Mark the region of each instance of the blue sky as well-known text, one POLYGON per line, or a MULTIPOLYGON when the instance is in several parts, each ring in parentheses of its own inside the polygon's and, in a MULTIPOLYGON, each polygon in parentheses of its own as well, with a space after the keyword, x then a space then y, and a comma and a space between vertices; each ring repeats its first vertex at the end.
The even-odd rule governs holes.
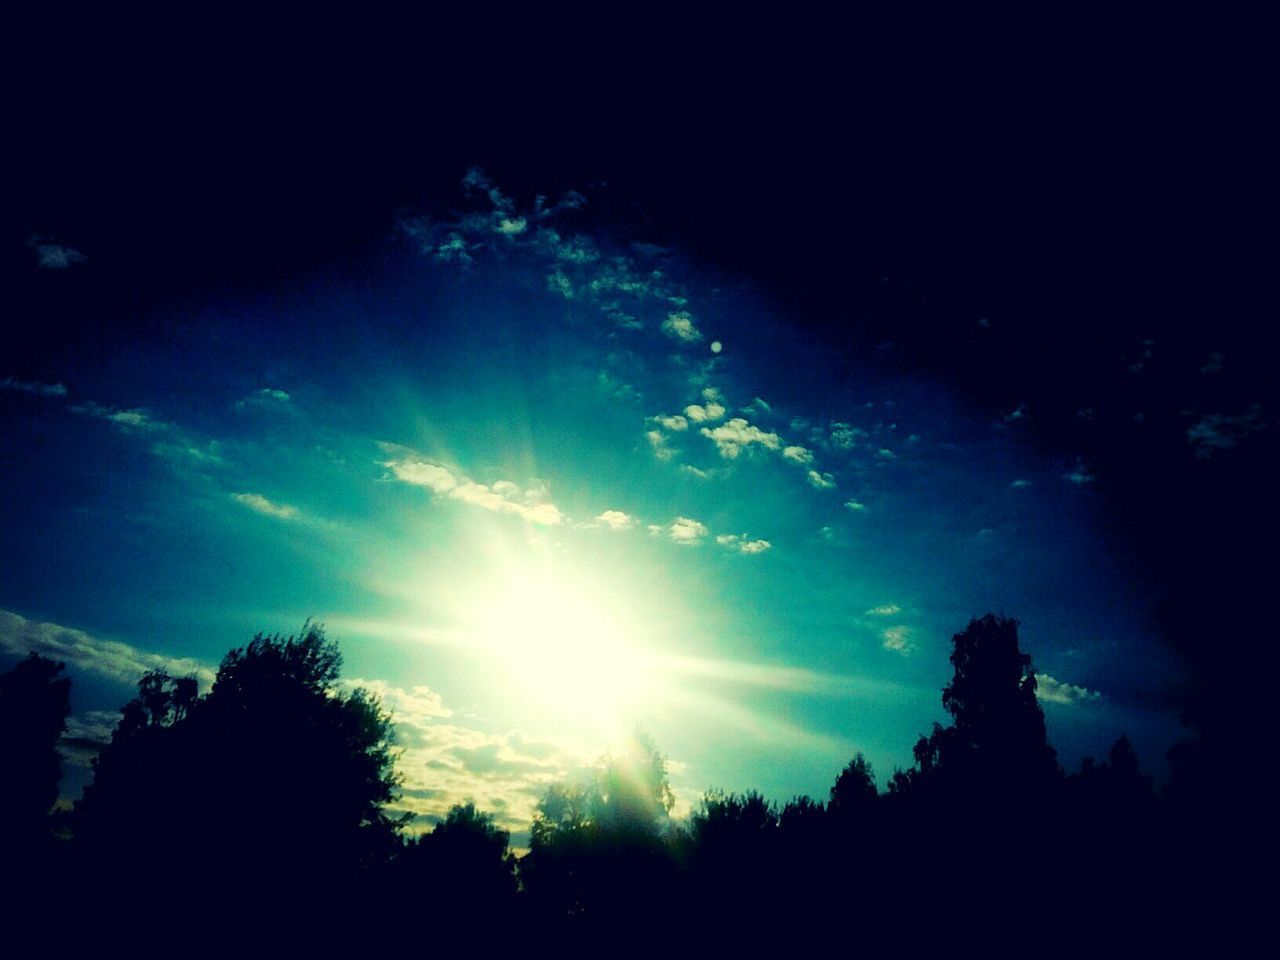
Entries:
MULTIPOLYGON (((1 456, 7 476, 0 559, 0 649, 12 657, 33 646, 66 659, 75 678, 75 733, 102 738, 140 670, 159 664, 208 677, 222 654, 260 632, 296 632, 307 617, 324 622, 345 656, 344 677, 378 691, 399 719, 406 803, 424 822, 467 797, 522 832, 542 791, 639 724, 668 756, 682 812, 708 787, 822 797, 855 750, 870 757, 883 783, 941 712, 951 635, 988 610, 1016 617, 1038 670, 1051 739, 1068 768, 1127 732, 1152 770, 1184 732, 1166 699, 1180 672, 1154 630, 1150 597, 1120 560, 1086 459, 1031 442, 1037 411, 1016 402, 995 417, 944 383, 895 362, 899 344, 887 339, 837 354, 802 333, 744 277, 696 265, 676 246, 641 244, 586 218, 591 192, 516 199, 474 167, 449 201, 455 212, 387 218, 384 240, 352 270, 315 270, 273 289, 165 302, 131 330, 70 343, 39 367, 0 368, 1 456)), ((94 254, 42 239, 30 267, 61 281, 93 265, 94 254)), ((967 337, 988 336, 985 317, 956 316, 967 337)), ((69 764, 68 793, 87 776, 69 764)))

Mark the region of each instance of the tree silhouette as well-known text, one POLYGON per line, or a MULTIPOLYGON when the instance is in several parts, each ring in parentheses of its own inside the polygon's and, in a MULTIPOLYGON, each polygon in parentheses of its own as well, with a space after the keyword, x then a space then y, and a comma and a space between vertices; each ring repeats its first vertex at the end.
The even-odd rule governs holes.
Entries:
POLYGON ((942 703, 954 721, 947 729, 935 724, 932 734, 919 740, 913 750, 917 768, 916 775, 898 780, 897 789, 909 786, 971 797, 979 794, 1022 801, 1027 793, 1047 790, 1059 776, 1055 750, 1048 744, 1043 713, 1036 697, 1036 677, 1030 656, 1019 649, 1016 620, 989 614, 972 622, 953 638, 951 661, 955 674, 943 690, 942 703))
POLYGON ((396 797, 391 718, 363 689, 345 693, 337 685, 342 656, 320 626, 308 624, 300 637, 256 636, 250 644, 226 654, 209 694, 197 698, 193 681, 150 672, 140 681, 138 697, 126 705, 111 742, 95 762, 95 777, 78 807, 77 830, 99 864, 130 869, 132 881, 155 890, 167 882, 178 863, 191 862, 198 845, 199 868, 186 882, 219 885, 251 875, 256 882, 309 886, 355 875, 396 850, 401 819, 392 818, 385 809, 396 797))
POLYGON ((61 776, 61 760, 57 747, 70 711, 70 679, 58 677, 65 665, 33 653, 0 677, 0 784, 0 835, 8 839, 7 848, 12 850, 14 845, 27 845, 48 835, 48 813, 56 800, 61 776))

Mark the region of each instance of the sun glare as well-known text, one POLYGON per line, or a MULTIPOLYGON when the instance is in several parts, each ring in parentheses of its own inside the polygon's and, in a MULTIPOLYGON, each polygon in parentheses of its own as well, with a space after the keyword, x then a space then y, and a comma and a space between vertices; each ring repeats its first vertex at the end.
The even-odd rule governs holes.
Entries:
POLYGON ((475 638, 506 668, 517 687, 549 708, 599 726, 627 724, 630 710, 655 690, 653 659, 638 639, 624 602, 587 578, 570 579, 563 571, 541 570, 534 573, 512 571, 499 578, 481 600, 475 638))

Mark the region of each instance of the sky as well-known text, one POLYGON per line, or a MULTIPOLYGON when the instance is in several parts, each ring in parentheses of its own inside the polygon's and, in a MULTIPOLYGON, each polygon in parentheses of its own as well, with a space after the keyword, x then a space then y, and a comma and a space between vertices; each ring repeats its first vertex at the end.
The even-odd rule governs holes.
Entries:
MULTIPOLYGON (((1191 189, 1173 210, 1165 189, 1182 171, 1146 165, 1159 122, 1120 142, 1094 128, 1043 161, 1048 124, 994 140, 948 127, 941 152, 898 136, 871 156, 830 129, 770 113, 744 133, 745 94, 724 104, 720 121, 738 140, 690 139, 697 110, 661 121, 662 143, 638 152, 620 124, 607 139, 573 135, 540 152, 518 135, 461 137, 385 124, 391 108, 318 135, 310 121, 335 108, 319 92, 274 136, 270 107, 227 120, 212 89, 197 85, 186 117, 168 127, 159 93, 105 115, 93 100, 38 143, 2 251, 11 326, 1 358, 0 656, 10 663, 31 648, 64 660, 74 681, 63 793, 72 800, 89 776, 87 761, 145 668, 211 678, 221 656, 259 632, 293 634, 310 618, 341 644, 344 682, 376 691, 397 719, 404 804, 425 827, 454 803, 471 798, 520 836, 544 790, 640 727, 667 756, 681 815, 709 788, 822 797, 856 751, 871 759, 882 785, 942 712, 951 636, 988 611, 1015 617, 1037 670, 1050 739, 1068 770, 1127 733, 1149 771, 1166 776, 1165 750, 1221 716, 1220 672, 1202 623, 1248 624, 1251 576, 1222 558, 1273 522, 1259 512, 1274 429, 1272 382, 1244 291, 1204 243, 1219 209, 1191 189), (1084 163, 1106 141, 1115 159, 1084 163)), ((867 138, 899 128, 890 115, 868 123, 867 138)))

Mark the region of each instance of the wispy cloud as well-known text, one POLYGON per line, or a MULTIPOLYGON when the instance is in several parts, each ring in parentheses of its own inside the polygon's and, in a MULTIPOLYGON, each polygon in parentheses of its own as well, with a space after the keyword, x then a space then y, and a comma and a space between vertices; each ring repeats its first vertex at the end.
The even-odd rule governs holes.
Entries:
POLYGON ((259 493, 245 492, 231 494, 231 498, 238 503, 257 513, 279 519, 288 520, 298 519, 300 513, 295 506, 275 503, 259 493))
POLYGON ((148 670, 163 670, 175 676, 196 676, 206 688, 213 681, 214 671, 207 664, 194 659, 168 656, 143 650, 123 642, 102 639, 80 630, 48 622, 30 620, 9 611, 0 609, 0 650, 24 656, 30 651, 63 662, 76 669, 83 670, 132 687, 148 670))
POLYGON ((763 553, 771 549, 772 545, 769 541, 762 539, 751 539, 745 535, 725 534, 716 537, 717 543, 730 549, 747 555, 763 553))
POLYGON ((145 409, 139 408, 120 409, 103 406, 93 401, 70 407, 73 412, 109 422, 121 429, 130 432, 158 432, 168 429, 169 425, 163 421, 154 419, 145 409))
POLYGON ((28 241, 28 245, 35 253, 37 266, 42 269, 65 270, 74 265, 85 262, 87 258, 83 253, 68 246, 55 242, 51 239, 32 236, 28 241))
POLYGON ((291 402, 291 395, 282 389, 266 387, 257 390, 246 397, 236 402, 235 409, 240 413, 253 408, 266 409, 282 409, 291 402))
POLYGON ((45 397, 64 398, 69 394, 65 385, 58 383, 49 384, 36 381, 21 381, 11 377, 0 378, 0 390, 24 393, 32 395, 45 397))
POLYGON ((866 611, 866 615, 873 616, 894 616, 901 612, 901 607, 896 604, 885 604, 870 608, 866 611))
POLYGON ((1216 453, 1237 446, 1253 433, 1266 429, 1267 425, 1261 418, 1261 407, 1255 404, 1247 411, 1238 415, 1206 414, 1186 431, 1187 440, 1193 448, 1198 459, 1208 459, 1216 453))
POLYGON ((382 462, 395 480, 427 489, 438 495, 490 511, 520 516, 528 522, 544 526, 560 524, 565 517, 554 504, 546 500, 546 490, 539 484, 524 488, 510 481, 498 480, 490 484, 478 483, 438 462, 419 456, 394 445, 384 444, 383 449, 388 452, 398 452, 402 456, 382 462))
POLYGON ((881 634, 882 645, 884 649, 906 656, 911 655, 915 649, 915 644, 912 639, 910 629, 905 626, 892 626, 883 630, 881 634))
POLYGON ((1039 700, 1052 703, 1068 705, 1098 701, 1102 699, 1101 693, 1083 687, 1060 681, 1048 674, 1041 673, 1036 676, 1037 686, 1036 695, 1039 700))

